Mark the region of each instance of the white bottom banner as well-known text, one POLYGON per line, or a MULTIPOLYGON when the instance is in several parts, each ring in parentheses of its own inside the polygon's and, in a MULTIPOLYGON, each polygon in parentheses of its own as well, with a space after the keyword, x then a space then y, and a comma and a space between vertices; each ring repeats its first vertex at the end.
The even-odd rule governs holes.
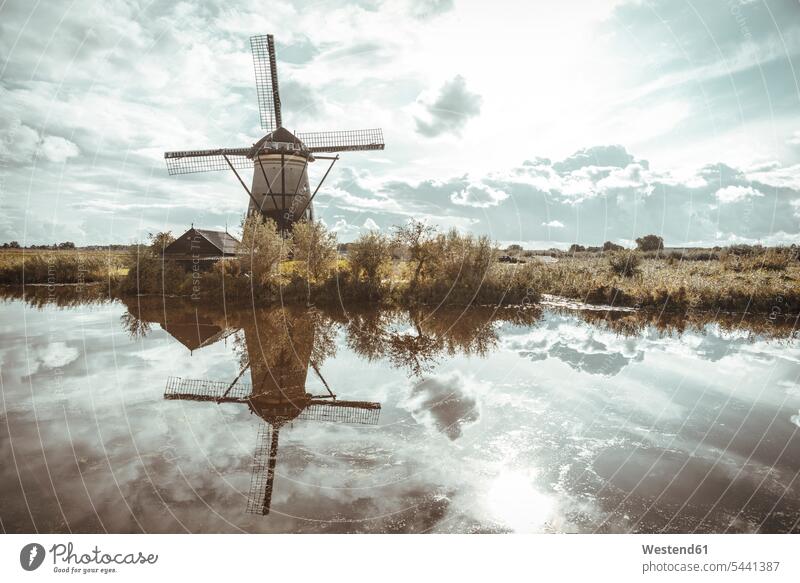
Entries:
POLYGON ((181 578, 202 581, 234 579, 240 576, 255 576, 264 581, 293 578, 303 581, 319 578, 327 583, 384 580, 533 582, 543 580, 639 581, 651 579, 659 581, 800 581, 800 561, 798 554, 800 538, 792 535, 185 535, 5 535, 0 538, 0 581, 162 581, 181 578))

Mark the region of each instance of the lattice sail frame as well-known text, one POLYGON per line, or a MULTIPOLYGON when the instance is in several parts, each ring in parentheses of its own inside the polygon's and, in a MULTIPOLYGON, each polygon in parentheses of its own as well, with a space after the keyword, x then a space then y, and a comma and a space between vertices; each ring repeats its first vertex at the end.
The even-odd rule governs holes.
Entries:
POLYGON ((352 151, 383 150, 385 146, 382 131, 379 127, 369 129, 316 132, 298 132, 297 136, 306 146, 310 152, 326 152, 330 153, 352 151))
POLYGON ((235 169, 252 169, 254 164, 252 159, 248 158, 249 148, 228 148, 213 150, 201 150, 166 152, 164 156, 169 175, 176 175, 214 171, 227 170, 230 169, 224 157, 226 155, 235 169))
POLYGON ((269 513, 274 485, 275 468, 277 460, 277 449, 279 434, 279 428, 266 424, 261 424, 258 429, 257 441, 252 463, 250 484, 246 508, 247 513, 252 514, 265 515, 269 513))
POLYGON ((261 125, 262 129, 270 132, 282 126, 280 97, 279 93, 275 52, 273 35, 257 35, 250 38, 251 48, 253 59, 261 125))
MULTIPOLYGON (((168 377, 163 398, 170 400, 185 400, 246 403, 252 396, 252 388, 249 383, 241 382, 234 383, 201 379, 186 379, 179 377, 168 377)), ((295 419, 299 420, 318 421, 362 425, 378 425, 381 409, 380 403, 363 401, 329 400, 311 399, 308 404, 295 419)))
POLYGON ((252 391, 250 383, 234 383, 223 381, 215 381, 203 379, 188 379, 172 376, 167 379, 164 398, 169 400, 180 399, 203 401, 216 401, 224 397, 226 401, 246 402, 250 396, 252 391))

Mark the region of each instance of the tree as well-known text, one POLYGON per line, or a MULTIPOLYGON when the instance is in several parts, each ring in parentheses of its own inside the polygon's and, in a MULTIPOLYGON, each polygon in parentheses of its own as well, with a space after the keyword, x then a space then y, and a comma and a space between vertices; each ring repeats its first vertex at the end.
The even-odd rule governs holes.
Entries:
POLYGON ((276 223, 270 219, 265 220, 259 215, 250 215, 242 223, 243 232, 241 241, 237 247, 238 259, 241 271, 250 273, 253 281, 263 285, 269 285, 272 276, 277 270, 280 263, 288 255, 289 246, 278 231, 276 223))
POLYGON ((76 247, 74 243, 75 242, 67 241, 66 242, 62 242, 58 244, 58 248, 61 249, 75 249, 76 247))
POLYGON ((148 236, 150 250, 158 256, 163 255, 165 249, 175 240, 170 231, 165 232, 149 233, 148 236))
POLYGON ((520 253, 523 251, 523 247, 521 245, 517 244, 512 244, 507 247, 506 252, 509 254, 515 253, 520 253))
POLYGON ((587 249, 583 246, 578 244, 572 244, 569 248, 568 252, 571 253, 582 252, 586 250, 587 249))
POLYGON ((292 231, 292 242, 295 260, 306 262, 309 278, 316 281, 326 277, 334 265, 337 257, 337 243, 335 233, 328 232, 322 222, 312 222, 303 220, 294 224, 292 231))
POLYGON ((359 281, 363 275, 372 289, 377 288, 380 281, 380 270, 390 259, 390 242, 387 237, 376 231, 371 231, 362 235, 354 242, 349 245, 348 256, 354 278, 359 281))
POLYGON ((435 228, 415 219, 411 219, 406 225, 395 227, 395 232, 393 238, 393 244, 404 248, 408 250, 412 262, 416 263, 412 284, 416 284, 425 268, 432 260, 435 254, 435 238, 436 230, 435 228))
POLYGON ((624 249, 625 248, 621 245, 617 244, 610 241, 607 241, 603 244, 602 249, 604 252, 613 251, 620 251, 624 249))
POLYGON ((664 247, 663 238, 650 234, 636 239, 637 248, 641 251, 661 251, 664 247))
POLYGON ((18 249, 20 248, 20 244, 16 241, 11 241, 8 245, 9 248, 13 248, 18 249))

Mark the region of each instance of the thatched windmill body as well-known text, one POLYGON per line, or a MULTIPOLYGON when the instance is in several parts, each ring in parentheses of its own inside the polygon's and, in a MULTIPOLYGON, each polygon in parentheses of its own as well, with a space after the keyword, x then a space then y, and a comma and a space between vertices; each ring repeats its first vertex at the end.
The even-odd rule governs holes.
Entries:
POLYGON ((281 230, 289 229, 293 222, 306 218, 313 219, 313 200, 338 157, 338 152, 369 150, 382 150, 384 146, 382 130, 378 129, 291 133, 283 124, 273 35, 258 35, 250 38, 254 65, 261 126, 268 133, 250 147, 165 152, 164 157, 170 175, 231 169, 250 198, 248 214, 258 213, 275 221, 281 230), (312 192, 309 187, 308 164, 318 159, 330 160, 330 165, 322 179, 312 192), (254 170, 250 189, 238 170, 254 170))

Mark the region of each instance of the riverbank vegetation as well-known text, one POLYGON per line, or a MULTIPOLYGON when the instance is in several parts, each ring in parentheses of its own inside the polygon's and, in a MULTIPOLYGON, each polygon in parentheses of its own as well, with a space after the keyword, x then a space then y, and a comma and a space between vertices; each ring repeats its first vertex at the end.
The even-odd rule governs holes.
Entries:
POLYGON ((656 235, 637 239, 637 249, 625 249, 611 241, 597 247, 574 246, 571 253, 560 251, 542 259, 516 245, 502 251, 487 238, 452 231, 444 232, 414 220, 387 233, 373 231, 362 235, 342 252, 335 235, 319 223, 297 223, 289 237, 279 233, 274 223, 250 217, 244 222, 242 240, 235 255, 207 267, 168 260, 162 251, 172 239, 170 233, 151 234, 149 244, 113 251, 3 249, 0 253, 0 284, 104 284, 111 295, 158 295, 221 299, 231 303, 299 303, 325 305, 364 303, 402 306, 425 305, 511 305, 536 303, 544 293, 589 303, 673 312, 692 310, 789 314, 800 314, 800 265, 796 248, 739 245, 712 249, 668 249, 656 235))
POLYGON ((120 250, 88 250, 71 248, 51 249, 25 249, 9 247, 0 249, 0 284, 12 285, 35 284, 61 285, 68 284, 83 284, 116 281, 127 272, 128 260, 128 251, 120 250))

